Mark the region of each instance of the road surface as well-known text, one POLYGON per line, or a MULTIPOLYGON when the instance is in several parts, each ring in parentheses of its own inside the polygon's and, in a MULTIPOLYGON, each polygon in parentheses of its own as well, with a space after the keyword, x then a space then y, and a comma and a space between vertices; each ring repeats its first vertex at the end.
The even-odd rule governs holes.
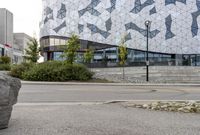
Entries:
POLYGON ((19 95, 19 103, 14 107, 10 124, 8 129, 0 130, 0 135, 184 135, 198 135, 200 132, 200 118, 199 114, 188 114, 169 112, 154 111, 132 108, 128 108, 119 103, 113 104, 104 104, 104 102, 114 100, 153 100, 157 99, 168 100, 172 99, 176 100, 193 99, 199 99, 199 87, 185 86, 181 87, 169 86, 112 86, 86 85, 23 85, 19 95))
POLYGON ((102 102, 114 100, 200 100, 200 87, 198 86, 111 86, 89 85, 30 85, 25 84, 27 85, 23 85, 20 91, 19 99, 19 103, 52 102, 102 102))

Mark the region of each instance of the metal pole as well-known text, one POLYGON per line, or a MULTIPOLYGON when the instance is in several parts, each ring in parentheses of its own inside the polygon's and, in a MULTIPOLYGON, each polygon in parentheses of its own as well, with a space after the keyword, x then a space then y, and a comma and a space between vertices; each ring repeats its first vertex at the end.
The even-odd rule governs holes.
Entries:
POLYGON ((197 53, 195 56, 195 66, 197 66, 197 53))
POLYGON ((147 24, 147 46, 146 59, 146 79, 147 83, 149 80, 149 59, 148 48, 148 44, 149 40, 148 42, 149 38, 148 40, 149 36, 148 38, 149 34, 149 27, 147 24))

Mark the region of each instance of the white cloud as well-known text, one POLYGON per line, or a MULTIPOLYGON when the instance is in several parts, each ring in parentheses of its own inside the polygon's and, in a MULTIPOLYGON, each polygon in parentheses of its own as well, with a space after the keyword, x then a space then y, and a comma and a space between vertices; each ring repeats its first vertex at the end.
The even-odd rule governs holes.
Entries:
POLYGON ((31 36, 33 36, 33 35, 35 32, 38 38, 39 34, 39 23, 41 19, 42 13, 42 0, 0 0, 0 8, 5 8, 9 10, 9 11, 13 13, 14 17, 14 32, 23 32, 31 36))

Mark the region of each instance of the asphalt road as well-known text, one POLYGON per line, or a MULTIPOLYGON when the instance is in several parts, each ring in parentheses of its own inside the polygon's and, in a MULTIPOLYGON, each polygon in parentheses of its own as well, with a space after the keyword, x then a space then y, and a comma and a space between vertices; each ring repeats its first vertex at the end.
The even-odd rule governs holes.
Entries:
POLYGON ((200 87, 198 86, 110 86, 88 85, 29 85, 25 84, 27 85, 23 85, 20 91, 19 99, 19 103, 33 103, 40 102, 38 103, 45 102, 89 102, 101 102, 113 100, 200 100, 200 87))
POLYGON ((0 135, 199 135, 200 131, 200 114, 188 114, 168 112, 154 111, 132 108, 128 108, 119 103, 113 104, 106 104, 103 102, 114 100, 154 100, 159 99, 166 100, 175 99, 173 100, 199 99, 199 87, 185 86, 117 86, 82 85, 81 85, 23 85, 23 86, 19 94, 19 102, 14 107, 11 120, 8 129, 0 130, 0 135))

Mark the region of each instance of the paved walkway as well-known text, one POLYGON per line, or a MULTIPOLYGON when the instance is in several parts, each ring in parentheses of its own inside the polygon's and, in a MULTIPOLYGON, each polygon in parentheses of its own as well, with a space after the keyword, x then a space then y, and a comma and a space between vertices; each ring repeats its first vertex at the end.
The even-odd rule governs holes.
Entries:
POLYGON ((9 128, 4 130, 0 130, 0 135, 199 135, 200 131, 200 116, 196 114, 188 114, 165 112, 142 110, 143 109, 125 108, 119 104, 103 105, 90 105, 86 104, 80 105, 58 105, 36 106, 19 105, 15 106, 9 128))

